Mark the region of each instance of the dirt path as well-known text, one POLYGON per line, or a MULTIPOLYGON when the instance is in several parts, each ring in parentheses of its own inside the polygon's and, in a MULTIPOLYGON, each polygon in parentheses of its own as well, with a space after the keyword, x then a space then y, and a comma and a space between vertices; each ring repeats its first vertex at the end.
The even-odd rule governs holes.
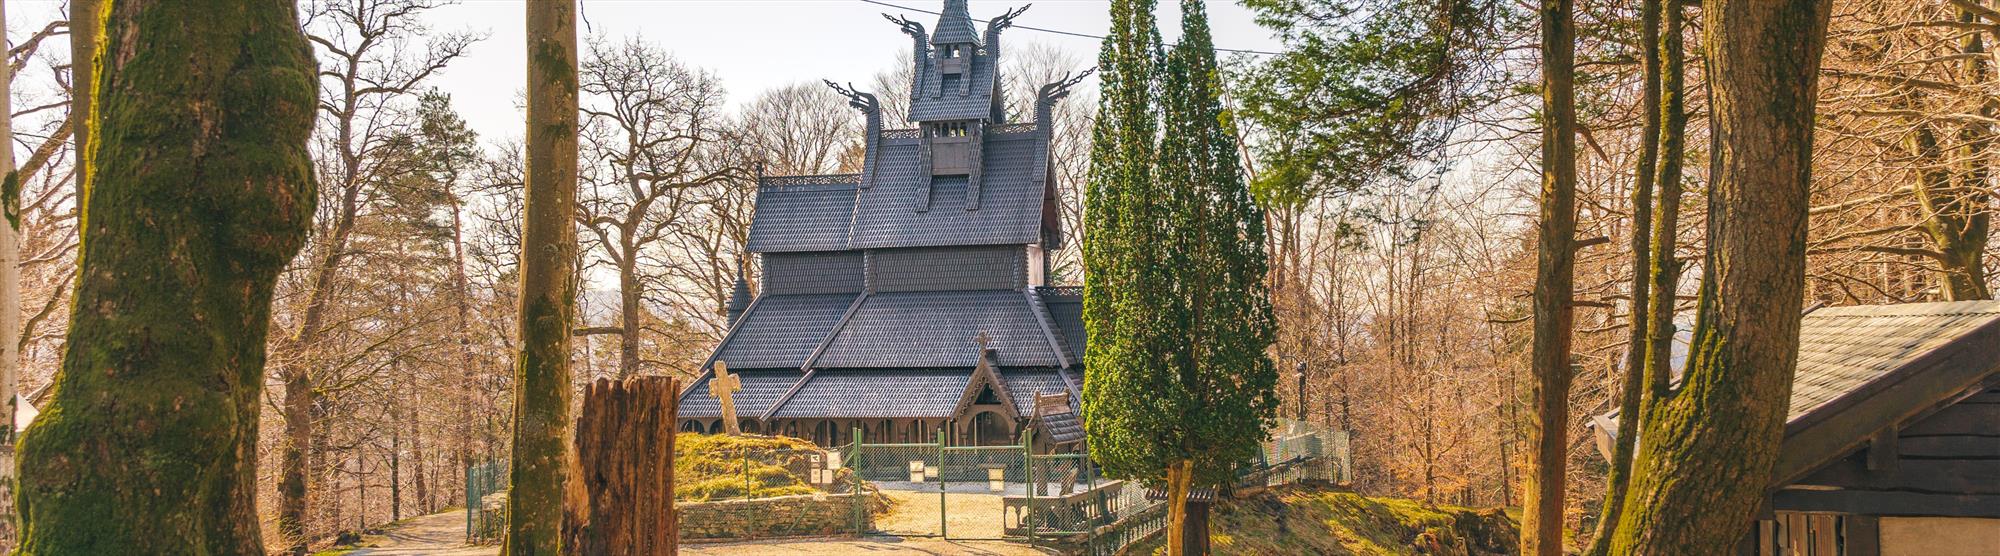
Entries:
MULTIPOLYGON (((956 537, 989 539, 1002 537, 1005 518, 1002 496, 989 494, 953 492, 945 495, 945 510, 950 516, 948 532, 956 537)), ((882 490, 884 494, 894 501, 889 514, 878 517, 875 525, 878 530, 895 535, 937 535, 945 524, 941 524, 939 518, 940 507, 939 494, 935 492, 896 490, 882 490)))
POLYGON ((831 538, 718 544, 682 544, 679 553, 685 555, 714 556, 876 556, 880 555, 999 556, 1043 556, 1057 553, 1015 543, 979 541, 949 541, 938 539, 887 537, 869 537, 858 539, 831 538))
MULTIPOLYGON (((703 556, 891 556, 910 555, 995 556, 1041 556, 1055 553, 1015 543, 888 537, 828 538, 681 545, 680 554, 703 556)), ((447 512, 412 518, 386 528, 385 535, 365 537, 360 548, 346 555, 354 556, 495 556, 498 546, 468 546, 464 544, 465 513, 461 510, 447 512)))
POLYGON ((497 546, 469 546, 464 543, 466 517, 463 509, 412 518, 387 527, 385 535, 364 537, 361 547, 347 555, 355 556, 492 556, 498 553, 497 546))

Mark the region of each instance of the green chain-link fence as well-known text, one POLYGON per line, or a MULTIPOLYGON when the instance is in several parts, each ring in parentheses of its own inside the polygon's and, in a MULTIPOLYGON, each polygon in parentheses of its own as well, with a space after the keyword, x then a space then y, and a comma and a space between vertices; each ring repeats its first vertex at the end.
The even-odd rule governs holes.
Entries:
POLYGON ((508 465, 507 460, 495 460, 468 465, 465 471, 466 537, 468 543, 484 543, 498 541, 502 535, 506 520, 506 496, 508 465))

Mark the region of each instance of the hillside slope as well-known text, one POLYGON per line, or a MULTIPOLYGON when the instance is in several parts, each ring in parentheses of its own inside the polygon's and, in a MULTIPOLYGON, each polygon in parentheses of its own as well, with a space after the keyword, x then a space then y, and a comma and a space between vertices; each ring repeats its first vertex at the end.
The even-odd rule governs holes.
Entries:
POLYGON ((1499 510, 1476 510, 1450 506, 1430 507, 1412 500, 1371 498, 1347 492, 1336 492, 1303 487, 1281 488, 1246 499, 1228 501, 1216 507, 1211 514, 1211 540, 1215 555, 1370 555, 1502 556, 1518 554, 1516 523, 1499 510))

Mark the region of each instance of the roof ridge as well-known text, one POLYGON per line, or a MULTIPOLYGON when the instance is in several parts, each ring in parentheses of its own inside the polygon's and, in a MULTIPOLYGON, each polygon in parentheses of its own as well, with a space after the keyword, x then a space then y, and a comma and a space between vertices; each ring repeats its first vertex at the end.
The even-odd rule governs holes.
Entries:
POLYGON ((1063 368, 1068 368, 1072 364, 1070 356, 1063 342, 1056 336, 1052 318, 1035 287, 1023 288, 1023 292, 1031 312, 1035 317, 1036 322, 1057 358, 1063 368))

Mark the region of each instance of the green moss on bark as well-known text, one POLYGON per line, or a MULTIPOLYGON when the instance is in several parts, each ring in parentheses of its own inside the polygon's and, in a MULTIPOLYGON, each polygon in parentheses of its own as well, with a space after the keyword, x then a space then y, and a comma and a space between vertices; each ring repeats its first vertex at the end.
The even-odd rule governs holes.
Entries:
MULTIPOLYGON (((1747 534, 1778 454, 1796 362, 1803 295, 1808 190, 1817 74, 1831 5, 1826 0, 1719 0, 1702 5, 1714 141, 1708 202, 1707 245, 1694 332, 1682 387, 1669 392, 1664 345, 1672 327, 1656 319, 1648 380, 1655 393, 1642 407, 1640 424, 1630 427, 1641 439, 1622 519, 1612 538, 1612 554, 1729 554, 1747 534)), ((1656 261, 1659 291, 1670 292, 1677 269, 1670 259, 1656 261)), ((1680 194, 1664 176, 1678 170, 1678 160, 1663 159, 1662 202, 1680 194)), ((1669 86, 1668 107, 1679 106, 1678 87, 1669 86)), ((1676 216, 1663 204, 1662 221, 1670 226, 1676 216)), ((1679 73, 1667 73, 1668 83, 1678 83, 1679 73)))
POLYGON ((529 2, 527 7, 528 79, 526 193, 522 239, 519 330, 520 344, 515 375, 515 414, 508 531, 501 553, 511 555, 554 555, 562 552, 562 529, 570 451, 570 342, 576 280, 573 267, 577 246, 573 223, 577 178, 577 114, 575 1, 529 2))
POLYGON ((305 240, 315 198, 307 149, 316 89, 312 57, 290 4, 236 0, 187 0, 176 2, 128 2, 107 6, 102 49, 87 171, 90 187, 68 346, 49 406, 21 441, 23 554, 262 554, 255 510, 255 450, 269 310, 275 278, 305 240))

